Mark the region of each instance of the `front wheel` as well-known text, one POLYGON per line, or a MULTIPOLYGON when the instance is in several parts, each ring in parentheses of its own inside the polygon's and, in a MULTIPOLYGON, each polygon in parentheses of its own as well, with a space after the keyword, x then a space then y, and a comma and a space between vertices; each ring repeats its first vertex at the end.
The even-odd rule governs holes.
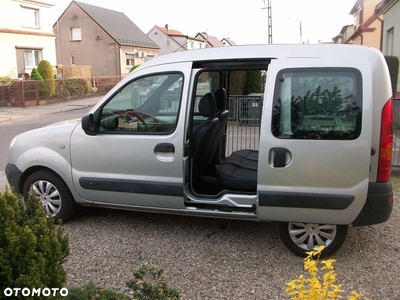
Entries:
POLYGON ((71 217, 75 209, 76 204, 69 189, 63 180, 55 173, 49 170, 40 170, 30 175, 24 183, 23 191, 24 199, 29 200, 29 192, 35 192, 36 196, 41 202, 45 210, 47 216, 52 218, 56 221, 61 219, 61 220, 65 221, 71 217))
POLYGON ((302 223, 280 222, 279 225, 280 238, 287 248, 297 255, 303 257, 307 256, 306 252, 309 252, 320 246, 324 246, 324 249, 321 254, 321 258, 332 255, 335 252, 342 246, 346 238, 348 230, 348 225, 342 225, 320 224, 306 223, 302 223))

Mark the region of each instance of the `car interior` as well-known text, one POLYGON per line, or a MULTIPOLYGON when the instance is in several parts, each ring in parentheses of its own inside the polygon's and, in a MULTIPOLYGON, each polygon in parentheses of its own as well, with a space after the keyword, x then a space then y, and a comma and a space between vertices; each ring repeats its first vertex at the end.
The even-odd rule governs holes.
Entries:
MULTIPOLYGON (((235 150, 226 156, 226 140, 229 138, 227 132, 228 124, 229 120, 234 118, 234 113, 229 111, 229 101, 228 92, 234 84, 232 74, 234 71, 241 72, 246 72, 242 69, 233 69, 227 68, 226 70, 205 72, 200 74, 198 78, 198 86, 201 81, 201 76, 207 76, 212 83, 211 92, 205 93, 200 99, 195 101, 198 105, 194 105, 192 123, 193 121, 193 130, 189 140, 190 168, 190 179, 189 184, 191 192, 197 196, 211 198, 216 197, 226 192, 255 194, 257 189, 257 179, 258 149, 245 149, 235 150), (199 124, 197 119, 199 115, 203 117, 203 122, 199 124)), ((250 69, 259 71, 261 77, 261 71, 259 65, 250 69)), ((197 98, 202 93, 196 93, 197 98)))

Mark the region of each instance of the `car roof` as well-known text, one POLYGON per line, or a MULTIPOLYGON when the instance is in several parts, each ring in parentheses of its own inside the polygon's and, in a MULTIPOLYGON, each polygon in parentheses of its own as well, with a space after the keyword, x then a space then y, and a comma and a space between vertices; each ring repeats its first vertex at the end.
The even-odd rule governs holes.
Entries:
POLYGON ((162 55, 154 58, 141 65, 137 70, 152 66, 183 62, 196 62, 222 60, 247 59, 261 59, 292 58, 296 57, 300 58, 333 57, 339 57, 350 58, 356 55, 363 55, 370 56, 374 52, 379 52, 376 49, 366 46, 343 44, 309 44, 303 45, 299 44, 277 45, 250 45, 219 47, 181 51, 162 55))

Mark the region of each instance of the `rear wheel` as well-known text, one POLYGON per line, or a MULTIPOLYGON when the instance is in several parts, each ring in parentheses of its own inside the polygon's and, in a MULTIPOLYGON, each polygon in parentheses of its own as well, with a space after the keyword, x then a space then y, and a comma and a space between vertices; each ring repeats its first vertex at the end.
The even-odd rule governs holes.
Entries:
POLYGON ((345 225, 318 224, 308 223, 300 223, 282 222, 279 224, 280 238, 287 248, 297 255, 304 257, 308 254, 305 253, 321 246, 325 247, 321 254, 321 258, 331 255, 341 247, 346 238, 349 226, 345 225))
POLYGON ((35 192, 36 196, 41 202, 47 215, 55 220, 61 220, 65 221, 71 217, 75 209, 76 204, 70 191, 64 181, 55 173, 49 170, 40 170, 29 176, 25 182, 23 189, 23 193, 25 200, 29 199, 29 192, 35 192))

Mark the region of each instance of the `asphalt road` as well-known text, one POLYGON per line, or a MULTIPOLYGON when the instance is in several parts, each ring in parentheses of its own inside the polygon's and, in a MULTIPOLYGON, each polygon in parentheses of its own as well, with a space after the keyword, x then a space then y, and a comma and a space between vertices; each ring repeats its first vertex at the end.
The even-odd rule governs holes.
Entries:
POLYGON ((4 123, 0 123, 0 191, 4 191, 6 184, 8 187, 8 183, 6 179, 4 170, 7 163, 8 151, 9 145, 13 137, 23 132, 38 128, 57 122, 66 120, 79 118, 83 116, 88 112, 90 108, 81 109, 58 113, 38 116, 33 118, 12 120, 4 123))

